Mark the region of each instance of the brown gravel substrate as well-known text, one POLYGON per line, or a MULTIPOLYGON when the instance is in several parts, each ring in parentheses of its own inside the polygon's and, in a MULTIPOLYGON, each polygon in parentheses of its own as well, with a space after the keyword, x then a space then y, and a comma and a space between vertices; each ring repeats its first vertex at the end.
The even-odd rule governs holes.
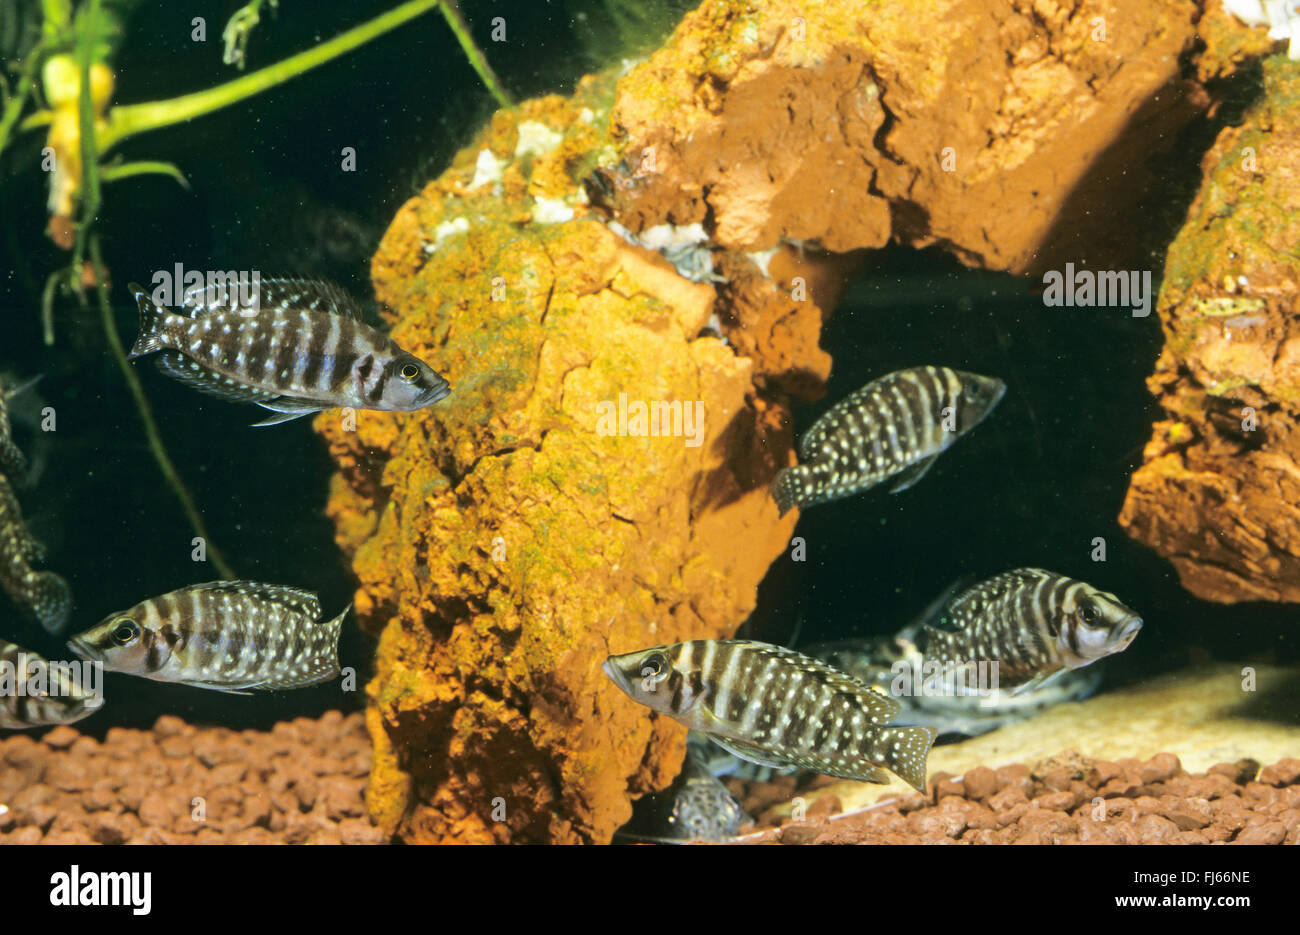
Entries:
POLYGON ((1097 761, 1067 752, 1030 767, 1020 763, 999 768, 977 767, 959 778, 940 773, 931 776, 928 796, 916 794, 843 816, 837 796, 817 790, 831 782, 822 778, 797 789, 795 777, 733 786, 749 813, 758 815, 755 832, 744 839, 753 843, 816 844, 1088 844, 1300 844, 1300 759, 1285 759, 1262 769, 1252 760, 1214 765, 1205 774, 1187 774, 1174 754, 1160 753, 1148 760, 1097 761), (806 809, 801 821, 778 815, 778 804, 787 802, 800 795, 806 809))
POLYGON ((70 726, 57 727, 38 739, 20 732, 0 739, 0 844, 63 843, 270 843, 351 844, 382 843, 386 837, 367 820, 363 796, 370 765, 370 746, 362 715, 330 712, 315 720, 302 718, 276 725, 270 732, 197 727, 171 715, 160 718, 151 731, 111 728, 102 743, 70 726))

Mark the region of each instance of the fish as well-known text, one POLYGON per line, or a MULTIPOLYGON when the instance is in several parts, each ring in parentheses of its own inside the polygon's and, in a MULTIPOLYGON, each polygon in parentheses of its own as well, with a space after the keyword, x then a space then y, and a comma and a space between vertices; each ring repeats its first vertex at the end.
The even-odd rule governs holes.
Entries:
POLYGON ((22 451, 14 441, 12 434, 12 425, 9 413, 9 401, 36 382, 33 380, 26 384, 11 388, 4 386, 4 381, 0 381, 0 473, 15 481, 19 480, 25 475, 27 468, 27 461, 22 451))
POLYGON ((8 478, 0 474, 0 586, 15 602, 30 608, 44 629, 50 632, 60 632, 68 621, 72 607, 71 593, 67 581, 55 572, 34 569, 31 563, 42 561, 44 550, 26 528, 18 499, 8 478))
POLYGON ((1143 626, 1142 617, 1113 594, 1068 576, 1038 568, 1027 567, 1010 570, 944 597, 897 635, 899 639, 912 642, 925 662, 968 672, 982 664, 995 662, 998 688, 1011 688, 1013 696, 1035 691, 1062 679, 1067 673, 1126 650, 1143 626))
POLYGON ((795 507, 804 508, 854 495, 893 477, 898 477, 890 492, 903 492, 921 479, 942 452, 986 417, 1003 397, 1006 387, 1000 379, 937 366, 923 366, 896 371, 872 381, 833 406, 816 421, 799 443, 799 463, 779 470, 770 488, 782 515, 795 507))
POLYGON ((78 663, 51 662, 15 644, 0 638, 0 729, 19 730, 76 722, 96 712, 102 706, 103 698, 99 693, 93 670, 78 663), (38 689, 35 694, 28 694, 34 688, 38 689))
POLYGON ((614 843, 660 843, 669 844, 699 841, 716 843, 733 839, 739 835, 740 828, 754 820, 744 810, 740 803, 688 746, 688 751, 681 773, 667 790, 643 797, 634 807, 634 819, 615 833, 614 843))
POLYGON ((245 288, 219 283, 185 292, 181 308, 190 315, 172 313, 156 303, 139 284, 130 284, 139 308, 140 333, 128 357, 134 359, 157 353, 162 372, 202 392, 231 401, 251 402, 276 413, 255 425, 274 425, 334 407, 411 412, 434 404, 451 393, 449 383, 427 363, 398 346, 386 334, 364 323, 361 309, 343 289, 322 279, 259 279, 245 288))
POLYGON ((969 693, 916 691, 915 687, 925 673, 925 659, 913 643, 901 637, 891 636, 810 644, 799 650, 846 672, 864 683, 897 699, 903 707, 894 724, 923 724, 935 727, 941 737, 975 737, 1039 714, 1059 704, 1080 701, 1094 694, 1104 675, 1099 665, 1065 671, 1053 682, 1016 695, 1000 691, 995 699, 969 693))
POLYGON ((69 649, 82 659, 102 663, 106 670, 195 687, 238 694, 305 687, 329 680, 339 675, 338 646, 342 622, 351 605, 331 621, 319 622, 322 607, 315 593, 292 587, 244 581, 215 581, 186 587, 143 601, 129 609, 109 615, 97 625, 69 640, 69 649))
POLYGON ((759 765, 803 768, 827 775, 875 783, 888 783, 887 769, 924 793, 926 760, 936 735, 932 728, 920 726, 892 727, 886 725, 902 709, 898 702, 825 663, 781 646, 746 640, 693 640, 607 657, 603 670, 627 696, 700 732, 736 756, 759 765))

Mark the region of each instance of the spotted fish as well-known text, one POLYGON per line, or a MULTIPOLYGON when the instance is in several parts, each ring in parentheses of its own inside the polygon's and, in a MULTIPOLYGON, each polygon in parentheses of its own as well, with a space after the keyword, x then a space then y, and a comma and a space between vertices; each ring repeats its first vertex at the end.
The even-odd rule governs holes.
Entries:
POLYGON ((782 647, 745 640, 695 640, 608 657, 603 670, 629 697, 702 733, 733 754, 756 764, 781 767, 794 766, 829 775, 875 783, 889 782, 885 767, 924 792, 926 759, 936 734, 930 727, 886 727, 901 708, 898 702, 820 661, 782 647))
POLYGON ((228 400, 252 402, 277 413, 256 425, 272 425, 333 407, 410 411, 428 406, 449 395, 449 384, 426 363, 399 347, 384 333, 363 323, 361 310, 345 291, 325 281, 294 279, 266 279, 241 287, 222 283, 186 292, 181 307, 191 315, 176 314, 159 307, 140 286, 133 284, 142 326, 130 358, 159 353, 159 367, 167 374, 203 392, 228 400))
POLYGON ((1016 694, 1000 691, 995 698, 966 693, 917 690, 925 673, 925 659, 913 643, 900 636, 873 639, 852 639, 805 646, 800 650, 844 671, 868 685, 897 699, 904 708, 894 720, 896 724, 923 724, 935 727, 941 738, 946 735, 973 737, 1034 716, 1058 704, 1083 700, 1094 693, 1103 676, 1099 666, 1065 671, 1051 683, 1016 694))
POLYGON ((42 560, 43 549, 27 530, 17 498, 8 479, 0 474, 0 586, 15 602, 30 608, 46 631, 59 632, 66 624, 72 608, 71 594, 67 582, 53 571, 33 569, 32 563, 42 560))
POLYGON ((0 473, 16 480, 22 477, 26 470, 26 460, 22 452, 14 442, 12 436, 12 428, 8 410, 9 399, 21 392, 25 387, 9 389, 0 381, 0 473))
POLYGON ((867 384, 822 414, 799 444, 800 463, 778 471, 771 488, 782 514, 797 506, 802 508, 850 496, 897 475, 898 479, 890 491, 897 493, 915 484, 958 437, 972 429, 997 405, 1005 391, 1005 383, 994 378, 936 366, 924 366, 893 372, 867 384))
POLYGON ((338 647, 341 624, 348 609, 330 621, 318 623, 322 610, 317 595, 297 588, 240 581, 219 581, 190 586, 141 602, 128 610, 113 614, 70 641, 69 648, 81 658, 102 663, 107 670, 220 691, 243 693, 248 689, 276 690, 304 687, 332 679, 339 674, 338 647))
POLYGON ((98 674, 94 668, 77 663, 53 663, 12 643, 0 639, 0 729, 27 729, 75 722, 95 712, 102 704, 98 683, 98 674))
POLYGON ((1144 623, 1136 612, 1119 601, 1115 595, 1064 575, 1036 568, 1021 568, 1003 573, 941 599, 917 621, 898 634, 901 639, 912 643, 927 662, 953 667, 975 667, 982 663, 996 663, 999 690, 1011 689, 1015 695, 1037 690, 1064 677, 1066 673, 1127 649, 1144 623))
POLYGON ((614 835, 614 843, 684 843, 690 841, 721 842, 737 837, 742 826, 753 821, 738 801, 688 746, 688 752, 681 774, 667 790, 644 797, 634 805, 634 818, 614 835))

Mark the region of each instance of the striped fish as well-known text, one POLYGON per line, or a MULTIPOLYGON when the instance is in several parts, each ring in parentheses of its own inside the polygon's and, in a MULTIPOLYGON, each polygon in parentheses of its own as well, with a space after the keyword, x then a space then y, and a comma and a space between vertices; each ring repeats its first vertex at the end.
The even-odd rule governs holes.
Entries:
POLYGON ((828 775, 876 783, 889 782, 885 767, 924 792, 926 759, 936 733, 929 727, 886 727, 901 708, 898 702, 820 661, 779 646, 744 640, 695 640, 608 657, 602 669, 629 697, 698 731, 742 759, 762 765, 782 767, 795 766, 828 775))
POLYGON ((190 586, 141 602, 128 610, 113 614, 70 641, 69 648, 81 658, 102 663, 107 670, 232 693, 246 693, 247 689, 274 690, 304 687, 332 679, 339 674, 338 647, 341 624, 349 608, 332 620, 318 623, 322 610, 317 595, 297 588, 240 581, 219 581, 190 586))
POLYGON ((43 549, 27 530, 17 498, 8 479, 0 474, 0 586, 15 602, 30 608, 43 627, 50 632, 59 632, 66 624, 72 608, 71 596, 67 582, 55 572, 34 569, 31 563, 43 558, 43 549))
POLYGON ((862 387, 823 414, 801 440, 799 447, 800 463, 778 471, 771 488, 782 514, 797 506, 803 508, 853 495, 896 475, 898 479, 890 491, 897 493, 915 484, 957 438, 974 427, 997 405, 1005 391, 1005 384, 997 379, 938 366, 924 366, 893 372, 862 387))
POLYGON ((957 667, 996 662, 999 688, 1011 688, 1016 695, 1036 690, 1102 658, 1126 650, 1144 624, 1140 616, 1112 594, 1065 575, 1036 568, 1019 568, 996 576, 960 591, 954 598, 942 598, 916 622, 899 633, 899 638, 913 643, 927 662, 957 667))
POLYGON ((923 724, 935 727, 941 738, 947 735, 973 737, 1037 715, 1058 704, 1080 701, 1094 694, 1103 676, 1099 666, 1065 671, 1051 683, 1016 695, 1000 691, 995 699, 967 693, 933 693, 916 689, 922 675, 926 674, 925 659, 913 643, 898 636, 873 639, 853 639, 808 645, 800 650, 844 671, 868 685, 897 699, 904 709, 893 721, 897 724, 923 724))
POLYGON ((130 284, 139 308, 142 329, 130 355, 131 359, 159 352, 158 364, 165 373, 203 392, 229 400, 252 402, 277 413, 256 425, 272 425, 333 407, 410 411, 428 406, 449 395, 449 384, 426 363, 397 346, 387 335, 363 323, 361 310, 345 291, 325 281, 271 278, 250 284, 248 292, 222 283, 186 292, 181 307, 191 315, 174 314, 158 306, 140 285, 130 284))
POLYGON ((77 663, 51 663, 40 656, 0 638, 0 729, 27 729, 75 722, 95 712, 102 704, 97 681, 92 685, 88 680, 96 677, 94 670, 77 663), (29 694, 35 687, 38 694, 29 694))

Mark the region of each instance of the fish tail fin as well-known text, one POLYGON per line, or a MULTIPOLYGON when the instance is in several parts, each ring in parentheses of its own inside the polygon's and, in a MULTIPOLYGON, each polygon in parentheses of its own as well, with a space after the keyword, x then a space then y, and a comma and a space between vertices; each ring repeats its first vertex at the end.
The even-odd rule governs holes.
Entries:
POLYGON ((36 573, 31 604, 32 608, 43 628, 49 633, 58 633, 64 628, 68 621, 73 606, 69 586, 63 578, 54 572, 44 571, 36 573))
POLYGON ((278 683, 273 687, 284 688, 303 687, 324 682, 336 677, 340 672, 338 649, 341 633, 342 624, 352 607, 351 602, 334 618, 318 625, 314 634, 313 657, 303 678, 295 681, 278 683))
POLYGON ((337 648, 341 633, 342 623, 352 608, 352 603, 349 603, 335 618, 323 624, 322 628, 325 632, 327 642, 321 644, 331 648, 337 657, 337 648))
POLYGON ((927 758, 938 732, 935 727, 887 727, 878 731, 875 743, 877 749, 886 751, 884 762, 888 769, 893 772, 919 792, 926 793, 927 758))
POLYGON ((162 350, 163 345, 158 332, 165 311, 157 306, 147 292, 136 283, 131 283, 128 288, 136 297, 140 319, 140 330, 136 341, 128 355, 129 360, 162 350))
POLYGON ((799 505, 800 493, 800 487, 796 465, 779 470, 772 481, 770 489, 773 497, 779 509, 779 515, 783 517, 789 510, 799 505))

